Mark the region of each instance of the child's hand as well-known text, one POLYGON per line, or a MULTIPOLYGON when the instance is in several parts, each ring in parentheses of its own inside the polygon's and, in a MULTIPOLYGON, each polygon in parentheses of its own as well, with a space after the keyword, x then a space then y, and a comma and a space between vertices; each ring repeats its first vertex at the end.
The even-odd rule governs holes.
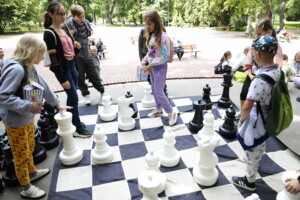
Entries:
POLYGON ((286 179, 285 182, 287 183, 285 187, 287 191, 295 195, 299 193, 300 191, 300 184, 298 180, 299 179, 292 178, 294 179, 288 178, 290 179, 286 179))
POLYGON ((31 111, 33 114, 37 114, 41 112, 41 110, 45 109, 41 106, 42 104, 42 102, 33 102, 32 104, 31 111))
POLYGON ((81 47, 81 46, 79 42, 75 41, 74 43, 74 47, 80 49, 81 47))
POLYGON ((68 106, 64 106, 58 103, 57 106, 56 104, 57 109, 62 110, 71 109, 74 107, 68 106))
POLYGON ((144 72, 146 72, 151 73, 152 71, 152 67, 150 65, 146 65, 148 66, 144 67, 144 72))

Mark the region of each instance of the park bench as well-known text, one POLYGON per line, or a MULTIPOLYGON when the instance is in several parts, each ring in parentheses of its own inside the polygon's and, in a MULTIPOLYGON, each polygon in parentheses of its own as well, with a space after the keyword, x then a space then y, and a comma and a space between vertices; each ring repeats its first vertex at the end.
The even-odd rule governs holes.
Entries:
POLYGON ((138 41, 139 37, 137 36, 132 36, 129 38, 132 44, 133 46, 134 44, 134 43, 138 41))
POLYGON ((182 45, 183 50, 184 48, 184 53, 191 53, 191 57, 193 57, 197 58, 197 53, 201 51, 197 50, 197 48, 196 44, 191 44, 189 45, 182 45))
POLYGON ((16 27, 15 28, 11 28, 11 31, 17 31, 21 32, 22 30, 20 28, 16 27))

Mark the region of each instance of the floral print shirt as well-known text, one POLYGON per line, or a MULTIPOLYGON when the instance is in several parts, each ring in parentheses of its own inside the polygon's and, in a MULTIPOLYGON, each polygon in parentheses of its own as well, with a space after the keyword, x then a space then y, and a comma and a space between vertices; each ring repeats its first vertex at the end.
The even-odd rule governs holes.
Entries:
POLYGON ((166 33, 163 32, 161 38, 161 45, 155 44, 155 34, 152 34, 150 39, 148 48, 148 52, 141 62, 146 63, 148 63, 152 66, 160 65, 165 63, 169 60, 170 54, 170 40, 166 33))

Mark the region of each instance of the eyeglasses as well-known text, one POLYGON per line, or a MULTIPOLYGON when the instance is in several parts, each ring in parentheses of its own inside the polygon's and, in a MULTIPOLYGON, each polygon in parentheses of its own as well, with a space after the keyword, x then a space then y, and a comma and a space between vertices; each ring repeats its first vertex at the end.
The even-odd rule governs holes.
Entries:
POLYGON ((67 14, 64 12, 59 12, 55 14, 59 17, 63 17, 67 14))

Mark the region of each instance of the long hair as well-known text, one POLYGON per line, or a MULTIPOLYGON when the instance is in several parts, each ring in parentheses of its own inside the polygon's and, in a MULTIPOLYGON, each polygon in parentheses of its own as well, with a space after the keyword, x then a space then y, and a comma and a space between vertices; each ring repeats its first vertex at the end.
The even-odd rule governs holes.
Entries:
POLYGON ((43 23, 44 28, 47 28, 52 25, 53 21, 49 14, 49 13, 54 14, 55 14, 55 13, 60 7, 64 7, 63 6, 60 2, 51 2, 48 6, 47 11, 44 15, 44 25, 43 23))
MULTIPOLYGON (((162 21, 159 15, 156 11, 150 11, 146 13, 144 17, 144 21, 149 20, 155 24, 155 29, 153 33, 155 34, 155 43, 159 45, 161 45, 161 39, 162 33, 166 31, 162 23, 162 21)), ((151 34, 147 28, 146 30, 146 44, 148 47, 152 32, 151 34)))
POLYGON ((256 28, 259 28, 266 32, 271 30, 272 31, 271 36, 274 36, 272 37, 276 38, 276 32, 273 27, 271 20, 269 18, 265 18, 263 19, 257 24, 256 28))
POLYGON ((296 63, 296 57, 299 56, 300 56, 300 51, 299 51, 295 54, 294 59, 294 63, 296 63))
POLYGON ((13 55, 13 58, 20 61, 20 62, 28 67, 32 67, 33 66, 36 59, 41 53, 43 54, 46 50, 46 46, 45 42, 40 39, 36 36, 32 34, 23 34, 25 35, 21 38, 17 44, 16 48, 13 55))
POLYGON ((225 53, 224 51, 224 54, 220 60, 221 63, 225 61, 226 59, 227 61, 227 57, 232 54, 231 53, 230 51, 226 51, 225 53))

